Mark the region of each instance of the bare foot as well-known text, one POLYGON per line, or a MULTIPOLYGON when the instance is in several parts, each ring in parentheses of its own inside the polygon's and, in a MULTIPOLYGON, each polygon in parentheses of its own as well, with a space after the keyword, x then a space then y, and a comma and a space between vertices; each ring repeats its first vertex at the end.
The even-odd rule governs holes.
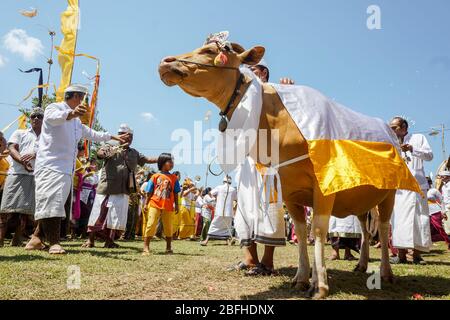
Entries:
POLYGON ((46 247, 44 243, 37 237, 33 235, 31 239, 28 243, 25 248, 25 250, 32 251, 38 251, 46 249, 46 247))

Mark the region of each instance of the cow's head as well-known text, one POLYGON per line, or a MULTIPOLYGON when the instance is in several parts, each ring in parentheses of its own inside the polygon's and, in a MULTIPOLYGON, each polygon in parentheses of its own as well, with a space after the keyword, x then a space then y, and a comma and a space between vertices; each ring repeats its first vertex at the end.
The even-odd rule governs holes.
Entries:
POLYGON ((189 53, 176 56, 170 56, 163 59, 159 66, 159 71, 161 79, 166 85, 171 86, 179 85, 186 93, 196 97, 203 97, 217 104, 230 87, 234 88, 239 75, 238 69, 241 64, 254 65, 260 62, 263 57, 265 52, 265 47, 257 46, 249 50, 244 50, 239 44, 231 44, 232 50, 223 50, 215 43, 209 43, 189 53), (226 58, 226 63, 222 65, 215 65, 215 60, 222 51, 226 58))

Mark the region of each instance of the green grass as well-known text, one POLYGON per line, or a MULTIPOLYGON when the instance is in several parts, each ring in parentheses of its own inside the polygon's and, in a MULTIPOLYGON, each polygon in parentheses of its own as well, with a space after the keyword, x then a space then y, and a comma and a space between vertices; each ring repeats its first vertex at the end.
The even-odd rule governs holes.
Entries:
MULTIPOLYGON (((45 252, 29 253, 23 249, 6 247, 0 249, 0 299, 189 299, 304 299, 304 294, 290 287, 290 280, 295 275, 298 258, 297 247, 289 245, 285 248, 277 249, 275 261, 279 276, 263 278, 249 278, 240 273, 224 271, 228 266, 239 261, 241 257, 241 250, 237 246, 229 247, 220 242, 213 242, 205 249, 196 242, 180 241, 174 242, 175 256, 164 256, 164 242, 158 241, 152 243, 153 254, 148 257, 141 256, 141 242, 121 242, 121 249, 109 250, 98 248, 89 250, 80 248, 82 242, 70 242, 63 244, 68 251, 68 256, 52 257, 45 252), (81 268, 81 288, 77 290, 67 290, 67 268, 73 264, 81 268)), ((450 300, 450 255, 443 244, 438 244, 430 254, 423 255, 429 265, 425 266, 406 265, 393 267, 397 282, 392 285, 383 283, 383 289, 371 291, 366 288, 367 275, 351 272, 357 262, 335 261, 327 261, 329 282, 331 291, 329 298, 341 300, 350 299, 411 299, 414 294, 419 293, 426 299, 441 299, 450 300)), ((380 251, 371 248, 372 261, 370 266, 376 268, 379 264, 380 251)), ((330 249, 328 245, 325 252, 329 257, 330 249)))

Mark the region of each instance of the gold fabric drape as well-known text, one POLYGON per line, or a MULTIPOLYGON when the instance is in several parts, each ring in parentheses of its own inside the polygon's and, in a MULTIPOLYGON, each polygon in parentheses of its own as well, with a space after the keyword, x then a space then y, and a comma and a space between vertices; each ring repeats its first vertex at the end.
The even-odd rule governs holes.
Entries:
MULTIPOLYGON (((60 47, 63 51, 70 52, 76 52, 77 33, 79 22, 79 0, 68 0, 68 6, 61 16, 61 30, 63 37, 60 47)), ((61 82, 56 94, 58 103, 59 102, 64 100, 64 91, 71 83, 73 69, 75 57, 71 55, 66 55, 59 51, 58 57, 58 61, 61 68, 61 82)))

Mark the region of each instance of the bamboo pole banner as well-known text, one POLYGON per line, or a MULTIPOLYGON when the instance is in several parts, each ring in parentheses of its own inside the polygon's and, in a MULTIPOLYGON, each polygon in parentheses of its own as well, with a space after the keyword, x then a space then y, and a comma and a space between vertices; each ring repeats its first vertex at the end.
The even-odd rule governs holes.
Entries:
MULTIPOLYGON (((61 16, 61 30, 63 37, 60 47, 64 52, 76 52, 77 33, 79 22, 79 0, 68 0, 68 6, 61 16)), ((58 55, 58 61, 61 68, 61 80, 60 85, 57 91, 57 101, 64 101, 64 92, 71 82, 74 63, 75 57, 72 55, 63 54, 61 51, 58 55)))

